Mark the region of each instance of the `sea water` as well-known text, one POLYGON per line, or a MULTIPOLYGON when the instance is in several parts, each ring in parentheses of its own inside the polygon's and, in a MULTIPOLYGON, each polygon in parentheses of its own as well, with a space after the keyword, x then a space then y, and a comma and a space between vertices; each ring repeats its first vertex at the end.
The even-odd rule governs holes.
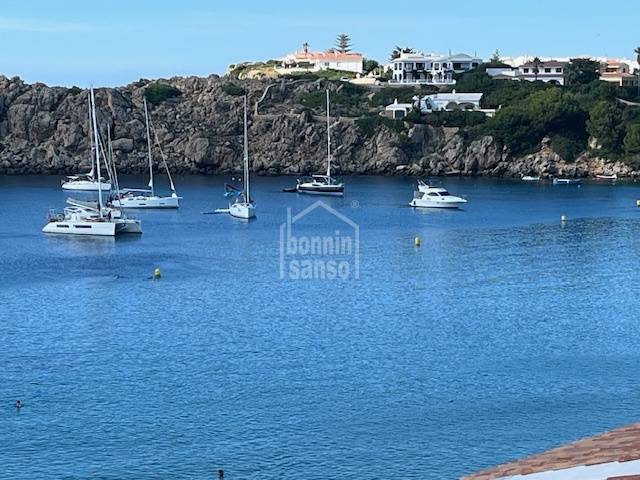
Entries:
MULTIPOLYGON (((183 177, 175 180, 183 202, 177 211, 138 211, 144 234, 118 238, 79 238, 41 234, 49 207, 62 208, 66 197, 56 177, 0 177, 0 479, 212 479, 224 468, 226 479, 303 479, 452 478, 640 419, 640 307, 640 210, 635 205, 640 185, 588 183, 581 187, 494 180, 442 179, 443 186, 469 199, 462 211, 415 210, 408 206, 413 188, 410 178, 347 177, 345 198, 313 197, 281 192, 294 178, 256 178, 252 185, 258 219, 247 223, 224 215, 203 215, 225 205, 222 177, 183 177), (292 264, 312 266, 306 275, 293 275, 292 264), (350 240, 331 251, 327 238, 350 240), (328 276, 328 260, 344 270, 328 276), (321 251, 300 248, 315 240, 321 251), (162 279, 151 280, 155 268, 161 268, 162 279), (25 405, 18 412, 13 405, 19 398, 25 405)), ((120 183, 144 186, 143 178, 129 177, 120 183)))

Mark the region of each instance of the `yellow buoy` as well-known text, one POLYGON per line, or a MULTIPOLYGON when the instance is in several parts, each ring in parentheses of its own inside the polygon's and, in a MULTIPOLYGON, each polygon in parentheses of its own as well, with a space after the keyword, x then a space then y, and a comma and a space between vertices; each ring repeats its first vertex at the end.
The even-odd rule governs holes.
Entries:
POLYGON ((161 269, 158 267, 154 268, 153 279, 160 279, 162 275, 161 273, 161 269))
POLYGON ((421 241, 420 237, 416 236, 414 239, 414 244, 416 247, 420 247, 421 243, 421 241))

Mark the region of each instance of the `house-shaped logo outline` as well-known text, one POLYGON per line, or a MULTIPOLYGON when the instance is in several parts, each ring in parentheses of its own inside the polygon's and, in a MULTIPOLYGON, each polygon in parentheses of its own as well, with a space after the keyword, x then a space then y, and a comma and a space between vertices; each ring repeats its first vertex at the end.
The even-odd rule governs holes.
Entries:
POLYGON ((359 279, 360 263, 360 247, 359 234, 360 228, 358 224, 323 201, 319 200, 292 217, 292 209, 287 207, 287 221, 280 225, 280 279, 285 278, 285 274, 284 270, 285 264, 285 251, 286 239, 290 236, 293 224, 305 217, 317 209, 322 208, 327 212, 348 225, 354 230, 354 253, 355 267, 353 279, 359 279))

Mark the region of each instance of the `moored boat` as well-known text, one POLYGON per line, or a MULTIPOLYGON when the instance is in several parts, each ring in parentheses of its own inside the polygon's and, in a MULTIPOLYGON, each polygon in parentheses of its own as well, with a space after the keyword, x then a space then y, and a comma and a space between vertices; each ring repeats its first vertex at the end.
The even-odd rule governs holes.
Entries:
POLYGON ((594 177, 598 180, 609 180, 609 181, 618 179, 618 175, 616 174, 607 175, 603 174, 598 174, 594 177))
POLYGON ((434 187, 419 179, 418 184, 418 190, 414 192, 414 197, 410 203, 410 206, 421 208, 444 208, 455 209, 460 207, 467 203, 467 200, 461 197, 452 195, 445 189, 441 187, 434 187))
POLYGON ((522 182, 523 181, 533 182, 540 181, 541 177, 539 176, 523 175, 521 178, 522 182))
MULTIPOLYGON (((330 120, 330 97, 329 90, 326 90, 326 113, 327 135, 327 168, 326 175, 313 175, 304 177, 297 180, 295 191, 299 193, 319 195, 340 196, 344 195, 344 183, 336 179, 331 176, 331 171, 332 151, 330 129, 331 129, 330 120)), ((284 189, 284 191, 290 191, 290 189, 284 189)))
POLYGON ((244 96, 244 111, 243 167, 244 172, 243 179, 243 188, 239 188, 229 184, 225 184, 225 196, 230 199, 229 204, 228 212, 232 217, 248 220, 256 216, 255 212, 256 208, 254 203, 250 195, 250 173, 249 164, 248 141, 247 95, 244 96))
POLYGON ((554 178, 553 180, 553 184, 556 185, 579 185, 583 184, 581 179, 573 178, 554 178))
POLYGON ((146 131, 148 154, 149 180, 148 189, 140 189, 130 188, 116 189, 112 199, 112 204, 116 207, 134 209, 156 209, 179 208, 179 201, 181 198, 177 194, 166 159, 163 152, 156 134, 155 137, 156 143, 160 151, 163 164, 170 183, 171 195, 159 195, 155 193, 151 139, 150 120, 147 105, 146 98, 143 98, 144 109, 146 125, 146 131))

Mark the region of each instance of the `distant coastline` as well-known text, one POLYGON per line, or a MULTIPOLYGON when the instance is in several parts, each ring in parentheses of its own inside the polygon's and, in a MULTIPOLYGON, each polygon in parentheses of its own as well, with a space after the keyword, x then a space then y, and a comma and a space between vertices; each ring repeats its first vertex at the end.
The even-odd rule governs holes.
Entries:
MULTIPOLYGON (((334 165, 337 174, 404 175, 412 176, 457 174, 471 176, 517 177, 534 174, 544 177, 563 176, 588 176, 614 173, 622 177, 640 176, 640 156, 625 154, 623 147, 624 132, 618 132, 616 152, 610 153, 593 138, 581 140, 585 134, 575 129, 568 139, 556 135, 567 131, 567 125, 538 126, 533 124, 530 131, 519 132, 520 138, 539 137, 528 148, 514 149, 500 136, 486 134, 489 125, 498 133, 516 131, 523 126, 506 122, 529 114, 528 121, 535 122, 561 103, 563 110, 557 118, 587 125, 591 119, 576 110, 568 91, 544 85, 509 87, 527 89, 525 100, 506 107, 490 124, 464 112, 445 112, 441 115, 422 116, 414 114, 398 121, 382 115, 389 104, 429 93, 432 89, 421 87, 362 86, 320 76, 305 76, 274 79, 242 79, 212 75, 208 77, 176 77, 164 80, 141 80, 122 87, 98 89, 97 94, 98 114, 103 123, 111 126, 116 163, 120 173, 142 173, 146 167, 142 99, 145 94, 153 105, 151 114, 170 167, 175 173, 224 174, 238 171, 241 157, 241 101, 246 92, 250 99, 251 170, 260 175, 297 175, 319 170, 325 160, 322 91, 331 90, 334 122, 331 132, 335 142, 334 165), (577 152, 575 145, 584 141, 586 149, 577 152)), ((21 79, 0 77, 0 174, 56 174, 73 173, 88 167, 90 158, 87 119, 86 90, 24 83, 21 79)), ((504 88, 480 71, 469 73, 458 79, 457 88, 461 91, 483 88, 496 98, 504 88)), ((605 91, 601 94, 617 105, 630 125, 640 121, 640 107, 624 104, 605 91)), ((591 109, 598 107, 599 93, 592 93, 591 109)), ((585 102, 584 95, 574 103, 585 102)))

